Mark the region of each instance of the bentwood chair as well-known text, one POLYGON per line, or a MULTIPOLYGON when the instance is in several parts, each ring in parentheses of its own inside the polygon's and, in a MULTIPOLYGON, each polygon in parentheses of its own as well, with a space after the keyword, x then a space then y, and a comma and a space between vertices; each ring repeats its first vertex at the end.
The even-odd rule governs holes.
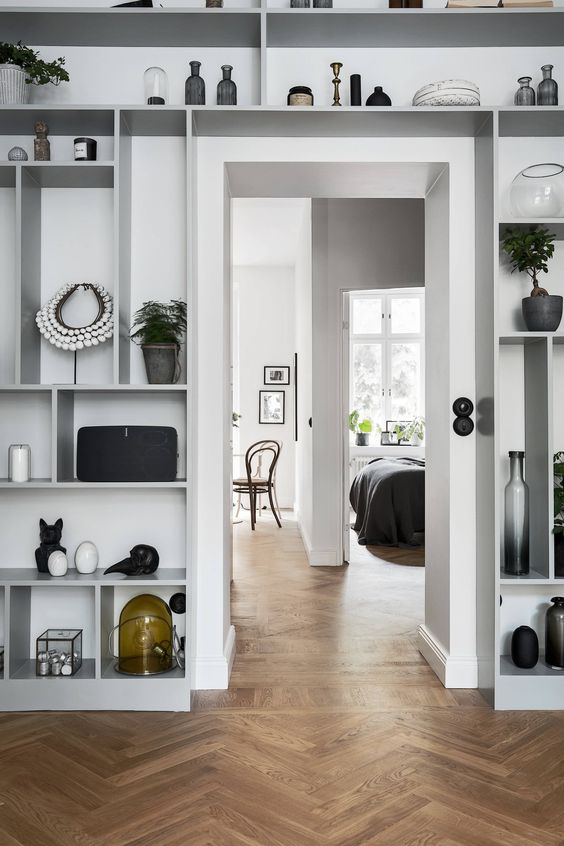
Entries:
POLYGON ((270 507, 279 527, 281 527, 281 517, 276 490, 276 472, 282 446, 280 442, 273 440, 264 440, 252 444, 247 450, 245 456, 245 463, 246 477, 233 479, 233 491, 239 495, 237 515, 240 507, 241 496, 246 493, 249 497, 249 504, 251 519, 251 529, 255 529, 257 510, 257 502, 263 494, 267 494, 269 499, 270 507))

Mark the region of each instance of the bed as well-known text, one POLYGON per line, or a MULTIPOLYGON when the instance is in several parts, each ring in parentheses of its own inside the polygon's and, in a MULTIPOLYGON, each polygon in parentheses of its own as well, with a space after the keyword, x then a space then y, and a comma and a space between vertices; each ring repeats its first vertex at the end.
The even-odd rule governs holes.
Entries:
POLYGON ((361 469, 353 481, 350 492, 350 503, 356 514, 356 520, 353 527, 358 536, 358 543, 362 545, 419 545, 415 535, 425 530, 425 463, 423 459, 407 458, 376 458, 361 469))

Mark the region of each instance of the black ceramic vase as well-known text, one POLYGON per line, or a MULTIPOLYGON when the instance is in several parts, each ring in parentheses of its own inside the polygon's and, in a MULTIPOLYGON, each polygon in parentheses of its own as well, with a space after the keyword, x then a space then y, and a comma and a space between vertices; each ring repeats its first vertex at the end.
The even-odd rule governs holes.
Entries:
POLYGON ((205 105, 205 83, 203 79, 200 75, 201 62, 197 61, 190 61, 191 75, 186 79, 185 86, 185 105, 205 105))
POLYGON ((553 605, 547 610, 545 620, 545 659, 547 664, 554 669, 564 669, 564 597, 558 596, 551 599, 553 605))
POLYGON ((389 96, 383 91, 382 86, 376 86, 373 93, 368 98, 365 105, 374 107, 377 106, 391 106, 392 102, 389 96))
POLYGON ((533 667, 537 664, 539 656, 539 644, 537 634, 531 627, 523 625, 514 630, 511 642, 511 657, 514 664, 518 667, 524 669, 529 669, 533 667))
POLYGON ((562 316, 563 306, 563 297, 559 295, 547 295, 534 297, 529 296, 522 299, 522 312, 525 323, 529 331, 544 331, 549 332, 556 331, 559 327, 562 316))

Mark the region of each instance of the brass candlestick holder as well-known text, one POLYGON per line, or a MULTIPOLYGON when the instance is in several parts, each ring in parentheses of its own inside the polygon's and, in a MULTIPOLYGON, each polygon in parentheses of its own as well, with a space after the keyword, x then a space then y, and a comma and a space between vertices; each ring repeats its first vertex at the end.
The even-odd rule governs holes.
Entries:
POLYGON ((334 62, 329 66, 332 68, 334 76, 333 80, 332 80, 334 88, 334 98, 332 106, 341 106, 340 98, 340 94, 339 87, 341 83, 339 76, 340 71, 343 65, 339 62, 334 62))

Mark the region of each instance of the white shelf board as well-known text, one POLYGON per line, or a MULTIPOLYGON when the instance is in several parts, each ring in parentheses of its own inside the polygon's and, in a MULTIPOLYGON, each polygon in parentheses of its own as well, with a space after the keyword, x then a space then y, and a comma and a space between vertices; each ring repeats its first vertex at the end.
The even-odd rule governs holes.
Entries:
POLYGON ((55 388, 59 391, 80 392, 101 392, 166 393, 182 393, 188 391, 187 384, 78 384, 73 384, 59 383, 59 384, 40 386, 47 388, 55 388))
POLYGON ((188 486, 186 479, 169 482, 82 482, 78 480, 60 481, 55 482, 48 479, 33 479, 28 482, 16 483, 4 478, 0 480, 0 489, 24 490, 29 489, 52 489, 56 490, 75 489, 132 489, 136 490, 153 489, 184 489, 188 486))
POLYGON ((192 108, 193 131, 197 136, 260 137, 323 137, 328 135, 334 137, 474 137, 492 114, 492 110, 484 107, 465 108, 455 107, 434 108, 362 107, 294 107, 282 106, 230 107, 205 106, 192 108))
POLYGON ((557 46, 562 43, 561 27, 564 20, 564 8, 524 9, 485 8, 465 9, 341 9, 281 9, 269 9, 267 16, 267 47, 428 47, 456 47, 557 46))
POLYGON ((545 339, 562 337, 553 332, 531 332, 526 330, 507 333, 499 336, 498 340, 500 345, 504 346, 511 345, 524 345, 538 342, 545 339))
POLYGON ((187 107, 166 105, 162 106, 127 106, 120 109, 121 123, 130 136, 162 136, 185 137, 187 129, 187 107))
MULTIPOLYGON (((502 676, 523 677, 537 677, 542 676, 564 681, 564 670, 560 670, 554 669, 547 665, 542 655, 537 664, 532 669, 522 669, 515 666, 509 655, 502 655, 500 659, 500 673, 502 676)), ((564 707, 563 701, 561 707, 564 707)))
POLYGON ((508 575, 502 571, 500 575, 500 586, 513 585, 550 585, 551 583, 548 577, 543 576, 543 574, 533 569, 531 569, 527 575, 519 576, 514 576, 508 575))
POLYGON ((52 162, 29 162, 21 164, 22 170, 30 175, 33 180, 42 188, 114 188, 114 164, 102 162, 52 162))
POLYGON ((17 587, 52 586, 56 587, 67 586, 77 587, 77 585, 89 587, 99 585, 111 587, 121 585, 147 586, 164 585, 176 586, 186 582, 186 570, 182 568, 160 568, 153 574, 135 577, 115 573, 104 576, 104 568, 99 568, 94 574, 80 574, 74 569, 69 569, 66 575, 61 577, 54 577, 49 574, 39 573, 36 568, 28 567, 22 568, 2 567, 0 571, 0 585, 9 585, 17 587))
POLYGON ((37 7, 19 8, 15 6, 0 8, 0 28, 4 40, 16 42, 20 40, 27 44, 51 46, 168 47, 260 47, 261 16, 259 9, 157 8, 138 9, 122 8, 101 8, 37 7))
MULTIPOLYGON (((36 673, 36 663, 35 659, 29 659, 20 666, 16 672, 12 674, 11 680, 37 680, 44 684, 54 684, 71 683, 80 680, 91 679, 95 678, 95 659, 83 659, 80 669, 72 676, 51 676, 39 677, 36 673)), ((65 691, 65 695, 69 696, 69 691, 65 691)))
POLYGON ((499 224, 501 238, 505 230, 513 228, 521 230, 533 227, 544 227, 549 229, 551 233, 555 235, 557 240, 564 240, 564 218, 547 218, 543 219, 521 219, 505 220, 499 224))

